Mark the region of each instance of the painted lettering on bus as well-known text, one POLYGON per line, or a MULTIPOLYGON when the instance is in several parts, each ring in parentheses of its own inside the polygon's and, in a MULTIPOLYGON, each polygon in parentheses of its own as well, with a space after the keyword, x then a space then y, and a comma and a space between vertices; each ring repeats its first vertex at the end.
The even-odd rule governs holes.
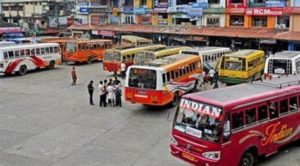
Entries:
POLYGON ((196 111, 201 114, 205 114, 215 117, 220 117, 222 110, 222 109, 215 107, 211 106, 196 102, 184 99, 182 99, 180 105, 180 107, 187 109, 196 111))
POLYGON ((269 125, 266 129, 265 132, 265 136, 266 136, 263 140, 262 138, 261 145, 264 146, 268 144, 275 143, 276 143, 288 137, 289 136, 291 136, 293 132, 293 127, 287 128, 287 124, 281 125, 280 121, 279 123, 278 121, 277 123, 269 125), (279 132, 275 129, 280 129, 279 132))

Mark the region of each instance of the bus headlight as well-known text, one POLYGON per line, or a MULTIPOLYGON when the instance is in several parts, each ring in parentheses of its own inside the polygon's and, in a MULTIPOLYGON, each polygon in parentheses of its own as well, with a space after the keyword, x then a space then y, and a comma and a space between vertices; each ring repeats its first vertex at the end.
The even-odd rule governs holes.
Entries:
POLYGON ((171 137, 171 143, 175 145, 178 145, 178 143, 172 135, 171 137))
POLYGON ((210 152, 205 152, 201 155, 204 157, 212 160, 220 160, 220 155, 221 155, 220 151, 212 151, 210 152))

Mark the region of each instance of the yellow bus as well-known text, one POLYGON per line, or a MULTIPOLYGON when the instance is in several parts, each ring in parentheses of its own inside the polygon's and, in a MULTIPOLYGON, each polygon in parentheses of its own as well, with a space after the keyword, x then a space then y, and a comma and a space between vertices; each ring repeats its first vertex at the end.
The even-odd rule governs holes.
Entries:
POLYGON ((131 45, 136 46, 138 45, 153 44, 152 41, 152 40, 145 38, 137 36, 129 35, 123 35, 121 38, 121 45, 131 45))
POLYGON ((202 70, 201 60, 199 56, 195 55, 180 54, 176 54, 163 58, 154 60, 146 65, 133 65, 129 67, 126 74, 125 87, 125 100, 134 103, 145 104, 143 105, 163 106, 169 104, 173 106, 177 106, 180 96, 181 96, 192 91, 197 87, 199 75, 201 74, 202 70))
POLYGON ((265 55, 263 51, 257 50, 241 50, 236 52, 222 56, 218 68, 219 80, 224 83, 229 84, 237 84, 241 83, 248 82, 260 79, 263 73, 265 62, 265 55))
POLYGON ((142 45, 140 46, 127 47, 119 48, 112 49, 105 51, 103 63, 103 70, 110 72, 117 72, 121 70, 121 63, 124 62, 126 66, 126 68, 134 63, 134 58, 137 52, 144 51, 154 51, 159 49, 166 48, 166 46, 164 45, 142 45))
POLYGON ((172 47, 162 48, 162 49, 154 51, 142 51, 137 53, 134 59, 134 64, 142 64, 153 61, 153 60, 162 58, 168 56, 172 55, 177 54, 182 50, 191 49, 190 47, 182 46, 174 46, 172 47))

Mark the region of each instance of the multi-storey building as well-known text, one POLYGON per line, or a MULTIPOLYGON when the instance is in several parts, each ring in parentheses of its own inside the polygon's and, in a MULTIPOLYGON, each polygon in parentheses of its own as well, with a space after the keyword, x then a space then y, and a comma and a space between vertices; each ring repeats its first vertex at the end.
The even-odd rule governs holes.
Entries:
POLYGON ((208 0, 208 8, 204 9, 203 10, 203 17, 202 21, 203 26, 214 27, 224 27, 225 25, 225 13, 224 15, 225 9, 225 4, 226 4, 225 0, 208 0))
POLYGON ((172 25, 172 15, 167 13, 168 7, 168 0, 154 0, 154 2, 152 14, 152 25, 163 25, 161 26, 170 25, 168 26, 172 25))

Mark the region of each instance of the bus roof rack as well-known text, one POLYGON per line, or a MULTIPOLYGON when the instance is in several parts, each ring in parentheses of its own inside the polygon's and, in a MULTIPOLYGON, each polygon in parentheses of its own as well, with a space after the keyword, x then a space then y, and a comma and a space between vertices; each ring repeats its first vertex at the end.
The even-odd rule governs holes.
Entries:
POLYGON ((281 89, 282 88, 291 86, 296 85, 300 85, 300 75, 298 74, 296 75, 283 76, 287 79, 280 79, 283 77, 273 78, 272 80, 262 81, 263 82, 259 81, 251 82, 254 84, 264 86, 275 88, 281 89))

